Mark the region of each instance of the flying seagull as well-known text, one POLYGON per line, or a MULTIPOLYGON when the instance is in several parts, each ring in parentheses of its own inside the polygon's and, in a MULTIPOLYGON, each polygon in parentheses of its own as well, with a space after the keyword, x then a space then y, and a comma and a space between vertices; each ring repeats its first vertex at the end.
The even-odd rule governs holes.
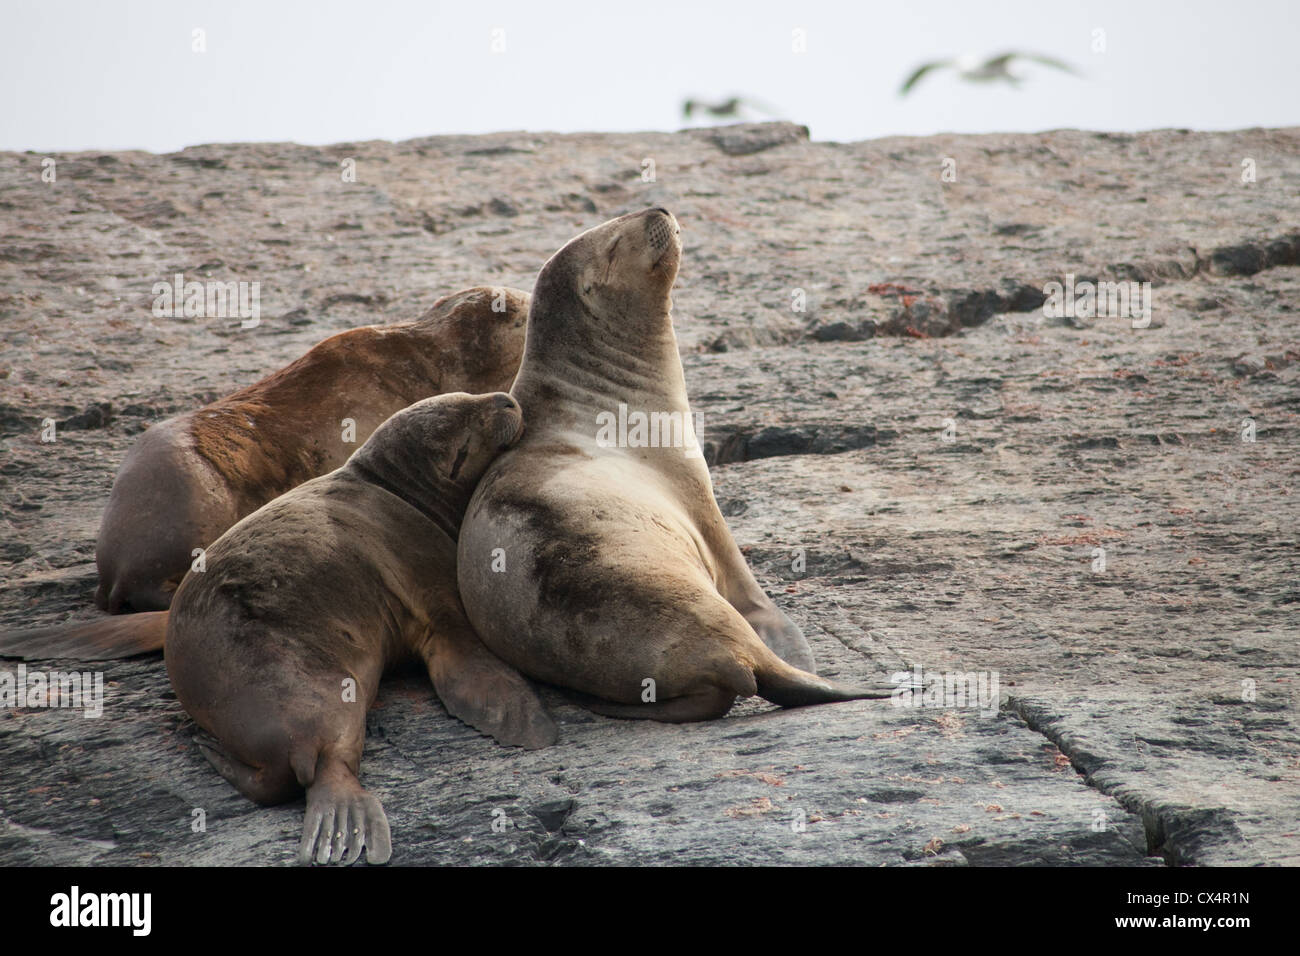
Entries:
POLYGON ((712 104, 691 99, 684 100, 682 107, 684 117, 690 119, 697 110, 713 118, 742 118, 748 113, 756 113, 772 117, 780 115, 774 110, 753 100, 733 96, 723 101, 712 104))
POLYGON ((967 55, 953 59, 925 63, 916 69, 904 82, 899 95, 906 95, 924 75, 935 69, 951 67, 956 69, 962 79, 972 82, 1006 82, 1014 86, 1019 84, 1023 78, 1009 72, 1008 65, 1014 60, 1025 60, 1042 64, 1076 75, 1080 75, 1076 69, 1063 61, 1043 55, 1017 52, 1012 51, 984 60, 976 55, 967 55))

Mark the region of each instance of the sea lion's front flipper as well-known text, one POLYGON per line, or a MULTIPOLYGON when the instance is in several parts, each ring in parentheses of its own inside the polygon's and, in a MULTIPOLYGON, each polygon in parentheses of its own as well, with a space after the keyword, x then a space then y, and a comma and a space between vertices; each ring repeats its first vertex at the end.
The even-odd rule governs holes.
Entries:
POLYGON ((801 629, 778 607, 769 600, 765 605, 757 605, 741 613, 766 646, 785 662, 795 668, 812 674, 816 674, 816 664, 809 644, 801 629))
POLYGON ((559 737, 557 727, 534 689, 522 675, 491 652, 481 641, 467 621, 457 626, 432 629, 426 637, 424 655, 429 674, 439 698, 450 713, 476 729, 493 737, 500 743, 531 749, 540 749, 555 743, 559 737))
POLYGON ((744 618, 766 646, 786 663, 800 670, 815 674, 817 670, 812 650, 802 631, 773 601, 758 582, 740 550, 727 529, 725 521, 713 500, 707 505, 717 518, 707 524, 710 534, 708 545, 715 570, 715 586, 719 594, 744 618))

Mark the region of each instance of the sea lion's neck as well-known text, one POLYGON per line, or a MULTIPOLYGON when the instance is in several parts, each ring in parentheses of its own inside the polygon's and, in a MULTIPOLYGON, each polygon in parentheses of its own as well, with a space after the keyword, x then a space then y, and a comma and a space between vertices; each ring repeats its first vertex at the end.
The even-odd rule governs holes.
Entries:
POLYGON ((413 459, 401 460, 386 456, 380 457, 354 455, 347 465, 357 477, 401 499, 434 523, 455 542, 470 499, 470 494, 457 482, 451 480, 413 459))
MULTIPOLYGON (((534 334, 531 327, 520 371, 511 392, 520 403, 529 428, 577 421, 594 421, 597 414, 616 411, 620 403, 646 411, 687 413, 688 402, 680 357, 670 315, 665 313, 649 332, 644 325, 621 334, 616 324, 589 325, 571 338, 534 334)), ((565 322, 547 323, 552 330, 564 328, 565 322)))

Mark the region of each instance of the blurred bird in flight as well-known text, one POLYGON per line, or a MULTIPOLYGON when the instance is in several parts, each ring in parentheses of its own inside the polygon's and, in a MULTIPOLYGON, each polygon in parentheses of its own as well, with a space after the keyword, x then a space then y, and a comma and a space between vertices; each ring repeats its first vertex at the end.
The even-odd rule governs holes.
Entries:
POLYGON ((684 101, 682 107, 684 118, 689 119, 697 112, 718 119, 730 118, 743 119, 753 114, 774 118, 779 118, 778 112, 752 99, 733 96, 721 102, 711 103, 690 99, 684 101))
POLYGON ((986 59, 970 54, 953 59, 929 62, 918 67, 903 83, 899 95, 907 95, 922 77, 933 70, 952 67, 961 79, 971 82, 1005 82, 1016 87, 1024 78, 1011 73, 1008 67, 1013 60, 1024 60, 1052 67, 1074 75, 1080 75, 1078 70, 1063 61, 1043 55, 1012 51, 986 59))

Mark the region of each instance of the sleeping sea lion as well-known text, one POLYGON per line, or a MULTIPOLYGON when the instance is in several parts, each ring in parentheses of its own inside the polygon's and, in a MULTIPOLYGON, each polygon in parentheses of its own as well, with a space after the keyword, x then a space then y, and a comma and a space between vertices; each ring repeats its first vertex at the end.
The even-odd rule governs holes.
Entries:
POLYGON ((197 740, 206 757, 240 792, 263 805, 285 802, 307 790, 307 807, 299 860, 353 863, 366 846, 368 862, 385 862, 390 852, 389 826, 380 803, 358 781, 368 711, 386 669, 408 661, 423 663, 446 710, 503 743, 537 749, 555 741, 556 727, 528 682, 483 646, 467 621, 455 585, 456 535, 471 492, 490 461, 524 430, 519 405, 505 393, 473 396, 457 393, 423 400, 393 415, 340 469, 300 485, 237 523, 208 548, 206 571, 185 576, 168 613, 165 653, 167 672, 181 704, 206 733, 197 740))
POLYGON ((108 612, 163 610, 195 558, 195 550, 206 548, 239 519, 298 484, 339 467, 391 414, 424 397, 454 391, 481 393, 508 389, 517 370, 523 344, 529 294, 514 289, 477 287, 441 298, 418 321, 353 329, 332 336, 283 369, 206 407, 152 425, 128 452, 114 482, 95 548, 100 578, 95 603, 108 612))

